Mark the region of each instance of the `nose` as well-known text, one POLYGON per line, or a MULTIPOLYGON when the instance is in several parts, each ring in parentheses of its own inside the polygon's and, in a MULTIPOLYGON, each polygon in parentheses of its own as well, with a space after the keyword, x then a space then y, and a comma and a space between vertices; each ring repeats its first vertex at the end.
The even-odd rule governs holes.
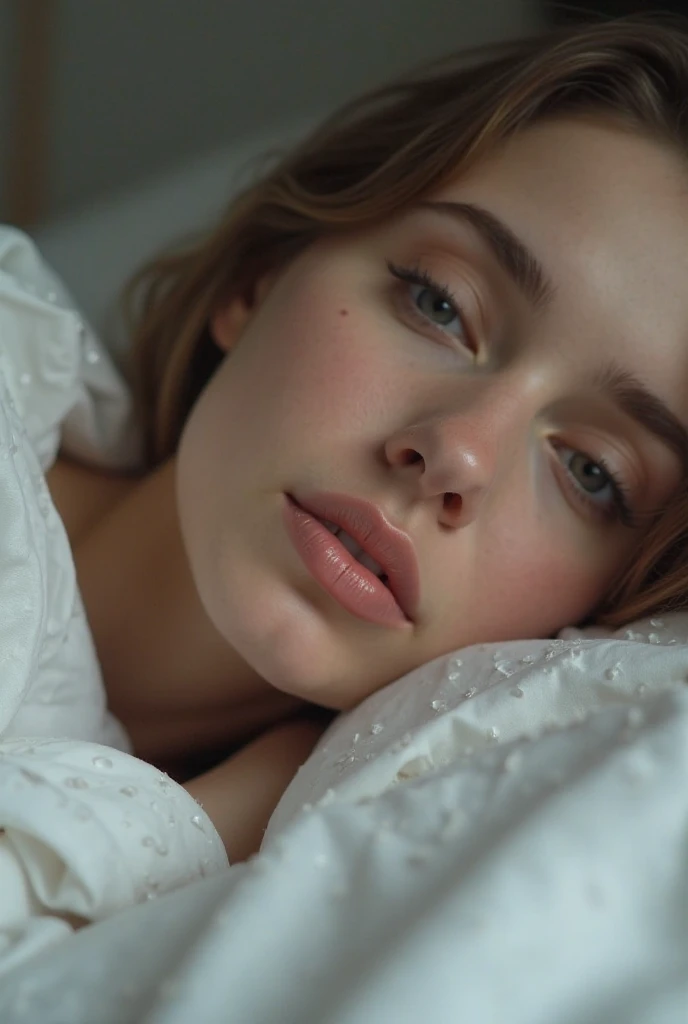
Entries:
POLYGON ((498 459, 506 454, 506 450, 513 441, 515 424, 508 423, 498 413, 494 403, 484 396, 482 401, 471 403, 470 408, 456 409, 433 415, 394 434, 384 446, 387 462, 401 479, 412 481, 419 499, 437 499, 439 519, 447 526, 465 526, 475 520, 485 496, 494 481, 498 459))

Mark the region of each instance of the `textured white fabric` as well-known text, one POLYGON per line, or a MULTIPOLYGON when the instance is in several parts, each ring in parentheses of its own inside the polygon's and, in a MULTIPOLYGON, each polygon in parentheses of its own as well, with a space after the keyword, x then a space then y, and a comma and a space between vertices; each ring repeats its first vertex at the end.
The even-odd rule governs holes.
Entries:
POLYGON ((0 1019, 6 1024, 37 1020, 44 1024, 221 1024, 361 1024, 365 1022, 452 1024, 685 1024, 688 1001, 688 941, 686 930, 688 803, 688 690, 681 684, 636 701, 607 703, 585 721, 526 740, 495 744, 361 800, 334 798, 296 818, 248 864, 114 916, 57 944, 1 980, 0 1019))
POLYGON ((434 660, 376 693, 352 712, 338 717, 295 778, 274 813, 266 835, 266 842, 306 807, 333 798, 351 800, 372 797, 403 780, 419 777, 499 743, 523 742, 547 729, 565 730, 610 704, 628 708, 632 714, 641 713, 645 697, 688 679, 688 615, 684 612, 640 621, 618 631, 566 628, 553 640, 534 640, 472 646, 434 660))
POLYGON ((69 542, 45 484, 44 472, 54 461, 59 448, 79 459, 105 467, 135 467, 138 453, 131 420, 130 395, 105 350, 76 309, 56 276, 45 266, 31 241, 19 231, 0 227, 0 831, 0 972, 9 970, 25 956, 72 931, 66 919, 98 920, 121 908, 227 866, 224 849, 209 819, 184 789, 131 755, 126 732, 107 710, 100 671, 79 591, 69 542))

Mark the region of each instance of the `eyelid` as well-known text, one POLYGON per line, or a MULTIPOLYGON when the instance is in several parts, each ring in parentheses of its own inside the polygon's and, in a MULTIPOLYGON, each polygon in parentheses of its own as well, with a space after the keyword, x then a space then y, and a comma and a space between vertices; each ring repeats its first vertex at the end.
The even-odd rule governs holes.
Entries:
POLYGON ((422 266, 419 260, 401 264, 387 259, 388 270, 399 283, 405 285, 404 300, 408 303, 411 315, 425 326, 430 328, 443 339, 451 338, 453 342, 461 344, 460 339, 435 324, 409 302, 408 288, 413 285, 426 287, 440 295, 451 305, 464 325, 467 343, 475 360, 481 351, 480 332, 475 329, 475 316, 467 309, 467 305, 457 295, 455 289, 431 271, 422 266))
MULTIPOLYGON (((464 239, 453 230, 449 233, 442 219, 433 216, 414 245, 415 255, 403 262, 407 265, 426 265, 437 267, 440 280, 458 278, 470 293, 470 303, 477 330, 475 336, 483 339, 492 338, 501 334, 503 327, 503 315, 513 307, 510 293, 503 288, 495 277, 494 270, 475 247, 475 240, 464 239)), ((427 216, 427 211, 418 210, 420 216, 427 216)))
POLYGON ((602 456, 611 469, 622 479, 633 494, 638 495, 644 494, 652 485, 652 473, 648 472, 642 446, 637 443, 640 434, 629 428, 629 424, 620 417, 609 417, 605 410, 593 400, 585 400, 578 397, 559 404, 558 435, 568 438, 567 446, 588 454, 593 461, 602 456))
POLYGON ((609 523, 618 522, 632 529, 637 528, 640 524, 640 519, 634 506, 632 491, 624 474, 604 455, 591 453, 585 449, 574 444, 568 444, 562 441, 551 441, 550 446, 557 465, 555 471, 556 475, 561 478, 564 486, 573 493, 578 504, 589 508, 595 518, 609 523), (572 474, 563 464, 557 453, 563 450, 581 455, 590 462, 600 467, 607 479, 607 486, 611 492, 611 502, 606 504, 595 501, 593 493, 588 497, 584 489, 578 486, 572 474))

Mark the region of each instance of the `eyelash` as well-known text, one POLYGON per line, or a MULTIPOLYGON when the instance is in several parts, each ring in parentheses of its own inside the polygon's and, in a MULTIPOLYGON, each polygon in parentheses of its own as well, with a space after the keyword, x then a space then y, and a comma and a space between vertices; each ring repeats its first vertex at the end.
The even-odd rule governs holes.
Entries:
MULTIPOLYGON (((613 494, 611 511, 604 511, 603 507, 589 498, 583 490, 574 483, 572 485, 578 500, 593 510, 596 515, 617 520, 630 529, 636 528, 639 524, 631 507, 628 489, 603 457, 594 459, 584 452, 572 449, 576 454, 580 454, 602 470, 606 477, 613 494)), ((449 288, 433 278, 429 272, 418 265, 411 267, 404 267, 387 260, 386 264, 390 273, 394 278, 407 284, 421 285, 433 292, 453 309, 463 326, 466 337, 471 343, 472 334, 469 323, 462 308, 449 288)), ((412 313, 425 325, 429 324, 446 335, 440 326, 434 324, 418 310, 414 303, 412 313)), ((567 470, 568 479, 573 480, 572 474, 567 470)))
MULTIPOLYGON (((429 272, 418 265, 411 267, 404 267, 387 260, 387 267, 392 276, 405 283, 423 286, 437 295, 453 309, 462 324, 467 340, 472 344, 472 333, 468 319, 459 303, 449 288, 433 278, 429 272)), ((432 324, 414 305, 411 311, 424 324, 429 324, 446 336, 452 337, 437 324, 432 324)), ((459 340, 453 337, 454 342, 459 340)))
MULTIPOLYGON (((628 489, 619 477, 603 457, 593 458, 582 451, 571 449, 575 454, 579 454, 601 469, 605 475, 612 492, 612 508, 605 512, 604 507, 593 501, 582 488, 578 487, 574 481, 573 486, 577 496, 584 504, 592 508, 595 513, 607 519, 616 519, 629 529, 637 528, 640 524, 631 507, 628 489)), ((575 479, 567 468, 566 473, 570 479, 575 479)))

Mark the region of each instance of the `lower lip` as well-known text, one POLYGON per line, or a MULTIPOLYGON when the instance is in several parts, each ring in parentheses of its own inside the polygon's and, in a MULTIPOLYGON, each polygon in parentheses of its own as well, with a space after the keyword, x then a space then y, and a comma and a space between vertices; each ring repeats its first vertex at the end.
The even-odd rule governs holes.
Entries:
POLYGON ((411 625, 393 595, 373 573, 362 565, 320 521, 303 510, 289 496, 285 494, 284 515, 287 530, 298 553, 316 581, 350 613, 373 624, 395 628, 407 627, 411 625))

